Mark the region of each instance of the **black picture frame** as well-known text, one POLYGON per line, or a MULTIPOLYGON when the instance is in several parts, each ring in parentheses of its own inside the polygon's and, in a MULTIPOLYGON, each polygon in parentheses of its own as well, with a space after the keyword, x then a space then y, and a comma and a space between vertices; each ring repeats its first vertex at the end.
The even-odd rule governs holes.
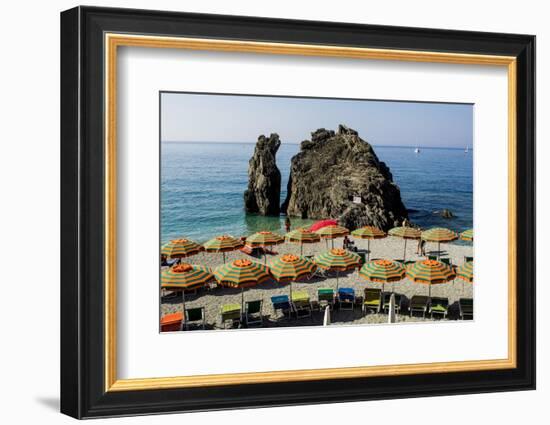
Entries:
POLYGON ((291 405, 535 389, 535 36, 527 35, 458 31, 230 16, 87 7, 77 7, 61 13, 61 332, 61 412, 76 418, 82 418, 286 405, 291 405), (104 378, 104 270, 104 154, 104 36, 106 32, 130 33, 240 40, 255 40, 280 43, 302 43, 322 45, 513 56, 517 58, 517 366, 513 369, 342 379, 134 391, 105 392, 104 378))

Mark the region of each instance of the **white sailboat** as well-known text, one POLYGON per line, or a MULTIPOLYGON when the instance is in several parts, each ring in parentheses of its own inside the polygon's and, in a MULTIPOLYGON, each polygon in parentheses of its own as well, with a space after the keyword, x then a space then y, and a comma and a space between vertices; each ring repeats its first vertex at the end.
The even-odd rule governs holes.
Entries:
POLYGON ((420 150, 417 146, 414 151, 416 154, 420 153, 420 150))
POLYGON ((466 153, 470 152, 469 151, 468 147, 467 145, 464 151, 466 153))

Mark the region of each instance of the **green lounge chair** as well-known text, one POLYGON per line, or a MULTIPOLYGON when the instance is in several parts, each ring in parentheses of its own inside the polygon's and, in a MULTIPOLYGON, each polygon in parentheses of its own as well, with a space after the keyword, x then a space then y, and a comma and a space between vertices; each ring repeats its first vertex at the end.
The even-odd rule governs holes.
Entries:
POLYGON ((375 313, 379 313, 381 308, 381 289, 370 288, 366 288, 364 292, 363 312, 365 315, 368 310, 374 311, 375 313))
POLYGON ((427 258, 428 256, 428 260, 432 260, 437 261, 438 259, 438 257, 433 255, 428 255, 427 258))
POLYGON ((464 262, 469 262, 474 261, 474 257, 472 256, 464 256, 464 262))
POLYGON ((231 322, 231 326, 240 325, 241 317, 241 304, 226 304, 221 307, 221 317, 222 325, 225 327, 226 322, 229 321, 231 322))
POLYGON ((321 308, 327 305, 331 306, 331 308, 334 304, 335 300, 335 293, 333 289, 331 288, 319 288, 318 291, 318 301, 321 308))
POLYGON ((469 298, 460 298, 459 301, 459 313, 460 319, 464 320, 466 318, 473 319, 473 299, 469 298))
MULTIPOLYGON (((392 293, 388 292, 385 292, 383 296, 383 305, 382 309, 384 313, 389 313, 390 303, 390 301, 392 293)), ((400 313, 401 309, 402 300, 402 296, 399 294, 395 294, 395 313, 400 313)))
POLYGON ((205 330, 205 320, 204 307, 199 307, 197 308, 185 308, 185 330, 189 330, 192 326, 197 326, 205 330))
POLYGON ((450 266, 452 265, 451 260, 450 258, 441 258, 440 260, 441 262, 450 266))
POLYGON ((309 295, 307 291, 293 291, 291 302, 297 318, 311 317, 312 312, 312 308, 309 295))
POLYGON ((263 300, 256 300, 254 301, 247 301, 245 304, 245 322, 247 326, 252 325, 258 324, 263 325, 263 319, 262 310, 263 300))
POLYGON ((422 316, 425 317, 428 310, 429 298, 426 296, 422 296, 416 295, 411 298, 409 307, 410 317, 412 317, 414 312, 415 313, 422 313, 422 316))
POLYGON ((429 313, 433 319, 434 315, 434 314, 439 315, 440 315, 444 318, 446 318, 448 313, 448 309, 449 303, 447 298, 432 297, 430 301, 429 313))

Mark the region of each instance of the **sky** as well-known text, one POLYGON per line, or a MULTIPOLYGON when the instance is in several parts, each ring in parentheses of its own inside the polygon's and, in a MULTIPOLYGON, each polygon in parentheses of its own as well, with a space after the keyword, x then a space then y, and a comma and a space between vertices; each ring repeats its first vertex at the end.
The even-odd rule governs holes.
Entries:
POLYGON ((161 140, 169 142, 237 142, 254 143, 261 134, 278 133, 282 143, 297 143, 310 138, 311 132, 319 128, 336 130, 339 124, 344 124, 358 131, 361 138, 376 146, 456 147, 472 146, 473 130, 473 105, 432 103, 309 98, 178 93, 161 93, 161 140))

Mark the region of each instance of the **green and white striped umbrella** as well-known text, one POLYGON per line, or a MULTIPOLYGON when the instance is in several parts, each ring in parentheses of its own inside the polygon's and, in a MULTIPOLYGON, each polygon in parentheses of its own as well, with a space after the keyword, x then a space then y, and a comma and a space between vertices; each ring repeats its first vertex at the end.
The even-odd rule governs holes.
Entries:
POLYGON ((223 254, 223 261, 225 264, 225 253, 231 251, 241 248, 243 245, 242 241, 233 237, 229 235, 223 235, 214 238, 208 241, 203 245, 205 250, 208 252, 213 252, 217 253, 222 252, 223 254))
POLYGON ((244 309, 244 289, 259 284, 268 280, 272 277, 267 266, 259 263, 253 262, 247 259, 240 259, 218 267, 214 272, 214 276, 220 285, 235 288, 241 288, 241 309, 244 309))
POLYGON ((268 267, 265 265, 245 259, 239 259, 223 265, 216 268, 214 272, 214 276, 220 285, 235 288, 243 288, 253 286, 268 280, 271 276, 268 267))
POLYGON ((439 257, 441 252, 440 247, 441 242, 448 242, 456 240, 458 238, 458 234, 450 229, 437 227, 422 232, 421 237, 423 240, 431 242, 438 242, 438 255, 439 257))
POLYGON ((171 258, 183 258, 191 256, 196 254, 204 249, 202 246, 193 241, 183 238, 171 240, 161 247, 161 254, 171 258))
MULTIPOLYGON (((270 231, 260 231, 246 238, 245 245, 252 247, 262 247, 278 245, 284 243, 284 237, 270 231)), ((266 254, 264 249, 264 259, 266 262, 266 254)))
POLYGON ((320 241, 320 236, 317 234, 308 230, 301 228, 293 230, 285 235, 287 241, 294 243, 300 243, 300 255, 304 254, 303 253, 303 244, 307 244, 316 243, 320 241))
POLYGON ((201 265, 193 265, 185 263, 176 265, 162 272, 161 277, 161 289, 180 290, 182 295, 182 300, 183 314, 185 314, 185 290, 196 289, 205 285, 210 281, 214 280, 214 276, 209 268, 201 265))
POLYGON ((391 283, 400 281, 404 279, 406 274, 406 269, 401 263, 385 259, 381 259, 368 262, 363 265, 358 274, 363 278, 369 281, 382 283, 383 287, 382 290, 384 293, 384 287, 385 283, 391 283))
POLYGON ((419 239, 421 235, 420 230, 405 226, 400 227, 396 227, 389 230, 388 234, 392 236, 403 238, 404 240, 403 262, 407 261, 406 260, 406 248, 408 239, 419 239))
POLYGON ((281 283, 290 282, 290 299, 292 299, 292 282, 308 277, 314 274, 317 269, 317 265, 308 259, 291 254, 287 254, 278 257, 269 263, 269 267, 271 274, 274 278, 276 280, 281 283))
POLYGON ((460 234, 460 239, 464 240, 465 241, 473 241, 474 237, 474 230, 472 229, 468 229, 460 234))
POLYGON ((339 272, 353 269, 358 267, 361 261, 360 256, 356 254, 343 249, 334 248, 314 257, 314 261, 317 266, 326 270, 335 271, 337 272, 337 287, 338 289, 339 272))
POLYGON ((330 239, 332 240, 332 247, 334 247, 334 239, 345 236, 349 234, 349 230, 347 228, 337 225, 329 225, 316 230, 315 233, 317 234, 323 239, 327 240, 330 239))
POLYGON ((464 281, 471 283, 473 283, 474 279, 474 262, 472 261, 468 261, 463 264, 459 267, 457 268, 456 273, 456 277, 464 281))
POLYGON ((407 269, 406 274, 409 279, 415 283, 424 284, 429 285, 429 296, 431 296, 431 286, 435 284, 441 284, 446 283, 454 279, 456 275, 453 269, 448 265, 439 261, 433 260, 421 260, 423 261, 418 261, 410 265, 407 269))
POLYGON ((367 261, 370 257, 370 240, 377 239, 385 238, 387 236, 385 232, 378 228, 373 226, 365 226, 355 230, 350 233, 355 238, 363 239, 367 239, 368 243, 367 252, 367 261))

